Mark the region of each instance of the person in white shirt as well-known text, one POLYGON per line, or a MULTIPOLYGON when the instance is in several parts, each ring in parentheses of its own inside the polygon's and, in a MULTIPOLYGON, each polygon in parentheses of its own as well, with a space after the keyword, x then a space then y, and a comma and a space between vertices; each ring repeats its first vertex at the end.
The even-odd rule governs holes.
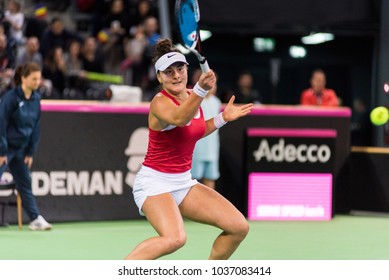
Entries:
POLYGON ((9 23, 10 26, 9 31, 10 36, 13 38, 18 46, 24 45, 25 41, 24 35, 23 33, 23 29, 25 18, 24 14, 21 10, 21 5, 18 1, 12 0, 8 1, 8 6, 5 12, 5 16, 4 20, 9 23))

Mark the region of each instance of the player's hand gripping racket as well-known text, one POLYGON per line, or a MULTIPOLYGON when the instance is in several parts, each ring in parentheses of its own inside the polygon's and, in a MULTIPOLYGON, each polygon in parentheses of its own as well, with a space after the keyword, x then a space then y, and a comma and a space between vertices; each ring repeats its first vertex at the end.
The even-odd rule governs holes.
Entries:
POLYGON ((180 40, 184 47, 188 49, 197 56, 201 68, 204 73, 208 72, 210 69, 207 61, 205 57, 201 53, 200 39, 200 35, 198 23, 200 19, 200 15, 199 6, 197 0, 176 0, 175 9, 176 23, 180 40))

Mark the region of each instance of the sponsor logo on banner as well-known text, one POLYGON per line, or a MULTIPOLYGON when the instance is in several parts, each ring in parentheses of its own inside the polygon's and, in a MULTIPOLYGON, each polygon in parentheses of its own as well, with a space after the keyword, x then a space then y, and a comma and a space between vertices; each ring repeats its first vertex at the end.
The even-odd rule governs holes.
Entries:
POLYGON ((320 145, 314 144, 303 144, 295 145, 292 143, 286 143, 285 138, 280 138, 276 144, 270 145, 266 138, 261 140, 257 150, 254 151, 253 154, 256 162, 260 162, 261 160, 265 160, 269 162, 294 162, 296 161, 302 163, 307 162, 314 163, 316 162, 325 163, 329 161, 331 157, 331 150, 329 146, 324 144, 320 145))
POLYGON ((123 192, 123 175, 121 171, 103 171, 105 172, 97 171, 92 172, 86 171, 77 172, 71 171, 55 171, 47 173, 42 171, 32 172, 32 179, 33 193, 37 196, 44 196, 50 194, 54 196, 76 196, 107 195, 121 195, 123 192))
MULTIPOLYGON (((46 171, 33 171, 31 174, 32 186, 34 195, 39 196, 44 196, 48 195, 57 196, 82 196, 105 195, 122 195, 124 183, 132 188, 135 177, 143 162, 147 150, 148 136, 148 129, 145 127, 138 128, 130 135, 127 147, 123 153, 128 157, 127 165, 128 171, 124 178, 123 172, 118 170, 114 171, 107 170, 103 171, 98 170, 94 171, 69 171, 69 170, 45 172, 46 171)), ((9 172, 5 172, 2 177, 8 181, 12 180, 12 176, 9 172)), ((0 196, 9 196, 12 191, 1 191, 0 196)))

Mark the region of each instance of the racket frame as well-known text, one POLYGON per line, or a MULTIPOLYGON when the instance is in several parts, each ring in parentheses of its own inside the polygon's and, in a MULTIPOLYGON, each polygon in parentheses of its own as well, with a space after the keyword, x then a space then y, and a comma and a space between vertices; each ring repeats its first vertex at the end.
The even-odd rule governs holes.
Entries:
MULTIPOLYGON (((183 46, 194 54, 197 58, 199 62, 201 70, 205 73, 210 71, 208 63, 205 57, 201 54, 200 47, 201 46, 200 41, 201 41, 198 23, 200 19, 200 15, 199 6, 197 0, 176 0, 175 7, 175 15, 176 25, 178 30, 178 34, 181 42, 183 46), (191 8, 194 12, 194 17, 196 24, 196 29, 192 33, 194 32, 196 37, 191 46, 188 46, 185 42, 183 34, 182 34, 179 22, 185 20, 181 12, 182 8, 183 2, 187 2, 193 4, 191 8)), ((189 34, 186 35, 189 36, 189 34)))

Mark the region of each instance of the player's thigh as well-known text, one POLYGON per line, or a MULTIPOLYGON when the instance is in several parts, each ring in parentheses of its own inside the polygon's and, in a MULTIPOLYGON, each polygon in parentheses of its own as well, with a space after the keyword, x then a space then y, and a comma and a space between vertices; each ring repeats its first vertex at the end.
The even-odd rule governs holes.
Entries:
POLYGON ((168 236, 180 234, 184 234, 185 230, 182 216, 178 207, 171 194, 169 193, 166 193, 147 197, 143 205, 142 209, 146 217, 150 223, 154 228, 160 236, 168 236))
POLYGON ((184 217, 197 222, 208 224, 227 230, 235 228, 240 226, 244 226, 247 222, 245 218, 239 210, 230 202, 220 194, 214 190, 201 184, 197 184, 192 187, 185 198, 179 206, 181 213, 184 217))

